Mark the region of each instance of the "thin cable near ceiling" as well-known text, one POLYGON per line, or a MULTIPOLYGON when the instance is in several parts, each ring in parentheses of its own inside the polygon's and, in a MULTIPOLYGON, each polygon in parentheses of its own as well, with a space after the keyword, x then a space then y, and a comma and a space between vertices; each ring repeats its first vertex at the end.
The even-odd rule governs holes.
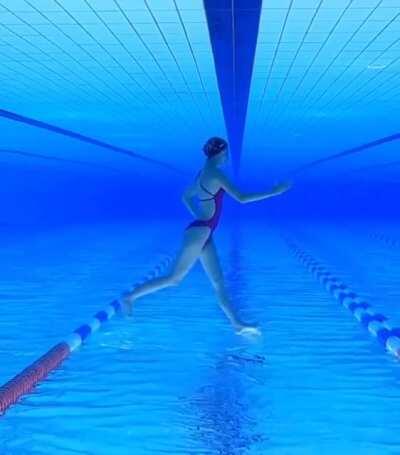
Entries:
POLYGON ((399 140, 400 138, 400 132, 392 135, 381 138, 375 140, 343 151, 317 160, 312 161, 301 166, 292 171, 292 177, 297 176, 297 175, 309 170, 309 169, 326 162, 342 158, 351 155, 359 153, 365 150, 379 146, 388 143, 399 140))
POLYGON ((0 109, 0 117, 2 117, 17 122, 22 123, 68 137, 103 148, 137 159, 148 162, 148 163, 162 167, 179 174, 186 175, 185 172, 165 162, 153 159, 137 153, 128 149, 124 148, 87 136, 35 119, 31 118, 12 112, 6 110, 0 109))

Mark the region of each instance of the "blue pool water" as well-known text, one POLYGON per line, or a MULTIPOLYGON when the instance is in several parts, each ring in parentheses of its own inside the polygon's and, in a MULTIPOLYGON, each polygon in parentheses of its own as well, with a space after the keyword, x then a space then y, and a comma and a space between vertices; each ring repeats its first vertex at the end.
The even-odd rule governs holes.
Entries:
MULTIPOLYGON (((380 227, 364 224, 354 229, 333 227, 328 224, 279 226, 253 221, 241 221, 233 229, 226 223, 216 237, 225 274, 235 307, 246 319, 259 322, 263 331, 262 339, 245 339, 234 334, 219 309, 211 287, 198 263, 180 286, 138 300, 133 320, 116 317, 76 352, 53 374, 2 418, 0 429, 1 449, 4 454, 174 454, 296 454, 351 452, 396 455, 400 442, 400 366, 316 280, 290 252, 282 236, 289 233, 389 318, 399 321, 400 314, 395 293, 395 278, 399 272, 400 249, 390 248, 368 236, 380 227), (332 245, 332 228, 339 248, 332 245), (358 255, 350 254, 357 247, 358 255)), ((5 262, 14 264, 3 276, 1 293, 8 302, 2 312, 0 378, 5 381, 104 305, 155 263, 160 254, 175 253, 182 225, 165 222, 165 231, 175 243, 166 247, 156 227, 123 224, 82 226, 54 230, 33 236, 9 234, 3 256, 5 262)), ((387 232, 398 233, 400 225, 391 225, 387 232)))
POLYGON ((0 0, 0 411, 12 394, 1 386, 61 341, 131 286, 179 249, 184 229, 192 219, 181 197, 205 162, 202 144, 215 135, 227 140, 228 162, 220 169, 242 194, 271 191, 275 184, 289 180, 294 184, 286 194, 242 206, 227 195, 215 239, 232 305, 244 320, 260 324, 261 338, 245 338, 234 334, 219 306, 211 284, 198 263, 180 285, 139 299, 132 319, 118 315, 106 323, 32 391, 22 396, 0 418, 0 455, 338 455, 400 455, 400 362, 332 295, 293 252, 304 251, 373 308, 374 315, 364 314, 364 321, 387 318, 393 332, 380 326, 379 339, 400 330, 400 193, 399 126, 400 0, 0 0))

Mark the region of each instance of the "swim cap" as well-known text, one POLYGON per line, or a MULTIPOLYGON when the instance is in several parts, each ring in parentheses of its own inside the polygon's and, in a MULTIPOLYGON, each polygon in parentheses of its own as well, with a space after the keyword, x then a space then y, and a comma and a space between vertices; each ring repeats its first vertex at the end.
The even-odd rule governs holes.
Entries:
POLYGON ((217 137, 212 137, 207 141, 203 147, 204 152, 209 158, 216 155, 226 149, 228 145, 226 141, 224 139, 217 137))

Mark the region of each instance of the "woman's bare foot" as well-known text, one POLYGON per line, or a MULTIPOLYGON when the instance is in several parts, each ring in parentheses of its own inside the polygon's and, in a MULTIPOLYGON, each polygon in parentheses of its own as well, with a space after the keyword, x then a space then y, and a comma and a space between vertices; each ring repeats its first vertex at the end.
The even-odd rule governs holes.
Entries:
POLYGON ((128 292, 123 293, 120 299, 121 309, 122 314, 123 314, 127 316, 131 316, 132 314, 132 305, 133 301, 132 297, 132 293, 127 291, 128 292))
POLYGON ((236 329, 236 334, 246 336, 246 335, 255 336, 260 336, 262 333, 260 329, 257 326, 248 324, 241 324, 237 326, 236 325, 235 331, 236 329))

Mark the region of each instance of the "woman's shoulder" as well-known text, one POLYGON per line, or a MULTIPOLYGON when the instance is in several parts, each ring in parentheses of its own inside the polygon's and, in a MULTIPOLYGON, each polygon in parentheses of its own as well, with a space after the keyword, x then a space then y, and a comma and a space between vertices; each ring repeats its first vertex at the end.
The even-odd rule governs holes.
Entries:
POLYGON ((210 179, 218 179, 222 176, 224 175, 220 169, 214 167, 212 168, 208 168, 204 167, 206 168, 201 169, 197 175, 199 177, 210 179))
POLYGON ((217 168, 213 168, 215 169, 212 169, 210 175, 210 179, 216 182, 220 183, 226 180, 227 178, 223 171, 217 168))
POLYGON ((217 184, 220 180, 219 174, 213 169, 207 169, 200 172, 197 177, 196 180, 198 182, 202 185, 213 185, 217 184))

